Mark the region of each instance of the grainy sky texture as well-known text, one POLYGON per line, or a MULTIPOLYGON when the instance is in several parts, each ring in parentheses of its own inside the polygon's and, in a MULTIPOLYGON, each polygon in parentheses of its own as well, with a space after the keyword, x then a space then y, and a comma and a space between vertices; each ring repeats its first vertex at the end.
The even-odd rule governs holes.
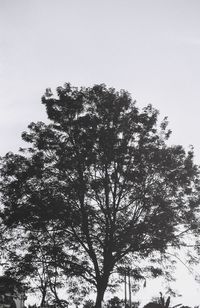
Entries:
MULTIPOLYGON (((0 118, 0 156, 11 150, 16 151, 22 144, 20 135, 31 121, 46 120, 44 107, 39 100, 47 87, 54 89, 68 81, 77 86, 91 86, 96 83, 104 83, 118 89, 123 88, 129 91, 141 107, 151 103, 160 110, 162 119, 167 114, 172 132, 171 143, 183 144, 186 148, 191 144, 195 147, 196 161, 200 163, 200 139, 199 135, 200 127, 200 0, 0 0, 0 105, 1 109, 0 118)), ((181 279, 185 284, 184 293, 190 298, 187 304, 191 305, 199 303, 199 298, 191 282, 188 287, 188 280, 181 279)), ((158 294, 159 288, 154 293, 158 294)))

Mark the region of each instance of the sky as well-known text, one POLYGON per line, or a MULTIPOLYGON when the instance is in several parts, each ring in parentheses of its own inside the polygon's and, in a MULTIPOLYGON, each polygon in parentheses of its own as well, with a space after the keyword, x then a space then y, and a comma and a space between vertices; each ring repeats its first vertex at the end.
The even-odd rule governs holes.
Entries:
MULTIPOLYGON (((104 83, 109 86, 129 91, 139 106, 143 107, 150 103, 160 110, 160 119, 168 115, 169 125, 173 132, 170 140, 171 144, 182 144, 187 150, 190 144, 195 147, 195 161, 200 164, 200 140, 199 136, 200 126, 199 116, 200 110, 200 0, 195 0, 22 0, 0 0, 0 156, 9 151, 17 151, 23 144, 20 136, 30 122, 39 120, 46 121, 45 107, 40 102, 46 88, 50 87, 54 93, 57 86, 62 86, 66 81, 75 86, 91 86, 98 83, 104 83)), ((190 305, 200 303, 199 296, 197 292, 198 285, 192 281, 188 286, 191 277, 184 280, 181 273, 179 285, 186 294, 190 305)), ((184 272, 183 268, 180 273, 184 272)))

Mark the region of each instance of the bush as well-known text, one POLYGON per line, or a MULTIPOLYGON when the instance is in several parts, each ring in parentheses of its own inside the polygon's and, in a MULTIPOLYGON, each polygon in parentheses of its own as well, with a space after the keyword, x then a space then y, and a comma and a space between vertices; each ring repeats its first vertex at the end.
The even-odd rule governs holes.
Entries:
POLYGON ((92 300, 86 300, 83 305, 83 308, 93 308, 95 305, 94 301, 92 300))
POLYGON ((146 308, 162 308, 162 305, 160 303, 154 302, 150 302, 148 303, 143 307, 146 308))

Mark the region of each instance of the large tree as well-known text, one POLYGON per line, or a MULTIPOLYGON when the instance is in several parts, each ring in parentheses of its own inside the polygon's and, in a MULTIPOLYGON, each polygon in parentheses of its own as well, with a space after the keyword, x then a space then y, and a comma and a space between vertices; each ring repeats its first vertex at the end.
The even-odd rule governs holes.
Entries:
POLYGON ((140 111, 131 97, 125 90, 117 91, 104 85, 96 85, 91 88, 76 88, 67 83, 64 87, 58 87, 56 98, 48 89, 41 102, 45 105, 49 121, 45 124, 41 122, 29 124, 28 131, 22 134, 23 140, 31 145, 25 149, 21 149, 21 154, 8 153, 2 158, 1 179, 1 186, 3 210, 2 216, 8 228, 23 228, 28 235, 34 232, 44 232, 44 246, 47 235, 52 245, 52 253, 57 266, 67 275, 74 275, 83 279, 97 290, 96 307, 100 307, 111 274, 127 255, 136 261, 151 256, 155 252, 165 253, 169 245, 178 247, 182 240, 181 234, 195 226, 195 211, 198 205, 198 194, 196 188, 198 184, 198 168, 194 165, 192 149, 187 154, 182 146, 169 146, 167 142, 170 134, 166 119, 158 125, 158 112, 150 105, 140 111), (55 233, 59 241, 54 242, 55 233))

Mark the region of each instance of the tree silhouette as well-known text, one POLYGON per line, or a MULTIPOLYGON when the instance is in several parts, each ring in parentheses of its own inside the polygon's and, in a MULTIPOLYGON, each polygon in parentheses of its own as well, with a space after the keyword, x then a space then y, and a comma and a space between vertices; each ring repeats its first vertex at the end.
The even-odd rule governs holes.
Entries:
POLYGON ((21 154, 8 153, 2 158, 1 179, 1 188, 3 209, 2 214, 4 222, 8 228, 22 228, 28 237, 34 232, 44 234, 43 246, 48 238, 51 248, 47 253, 54 256, 54 261, 65 275, 80 277, 97 290, 96 307, 100 307, 111 274, 117 265, 128 255, 134 260, 147 257, 155 252, 165 253, 169 245, 178 247, 182 240, 180 235, 183 230, 193 228, 195 224, 195 211, 198 205, 198 194, 196 188, 198 184, 198 168, 194 165, 192 149, 187 154, 181 146, 168 146, 167 141, 171 132, 167 129, 167 118, 158 126, 158 112, 150 105, 140 111, 131 97, 125 90, 117 91, 104 85, 96 85, 91 88, 75 88, 68 83, 63 87, 57 87, 57 97, 48 94, 42 98, 49 120, 47 124, 41 122, 29 124, 29 131, 22 134, 23 140, 31 145, 25 149, 21 149, 21 154), (59 241, 54 242, 55 233, 59 241))
MULTIPOLYGON (((16 229, 14 229, 15 234, 4 235, 5 244, 0 246, 3 252, 4 250, 4 257, 7 261, 4 266, 5 274, 9 277, 15 278, 22 282, 28 291, 32 293, 39 293, 41 299, 40 306, 43 307, 48 303, 56 303, 56 306, 61 308, 66 307, 63 300, 60 299, 58 295, 58 289, 65 286, 65 280, 62 273, 62 280, 60 274, 61 270, 57 267, 57 263, 55 261, 55 255, 52 251, 53 248, 52 243, 44 233, 36 233, 32 232, 25 236, 25 234, 16 234, 16 229)), ((54 243, 57 240, 54 235, 54 243)))

